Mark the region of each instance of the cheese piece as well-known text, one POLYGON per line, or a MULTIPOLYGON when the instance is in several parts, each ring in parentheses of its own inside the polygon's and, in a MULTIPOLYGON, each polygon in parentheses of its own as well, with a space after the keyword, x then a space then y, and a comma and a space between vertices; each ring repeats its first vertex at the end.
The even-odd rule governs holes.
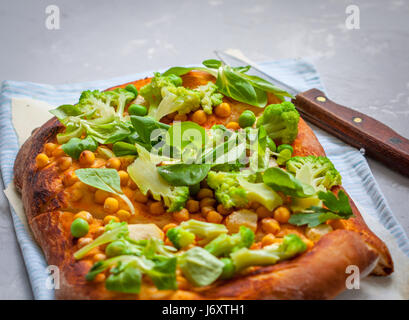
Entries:
POLYGON ((331 226, 326 224, 322 224, 315 227, 309 228, 308 227, 305 233, 308 238, 314 242, 315 242, 319 241, 321 237, 330 232, 333 230, 331 226))
POLYGON ((228 229, 230 233, 237 233, 239 230, 240 226, 245 226, 249 228, 255 232, 257 228, 257 218, 258 218, 257 214, 251 211, 246 209, 242 209, 234 212, 227 217, 226 220, 226 226, 228 229))
POLYGON ((162 230, 156 225, 152 223, 148 223, 150 224, 128 224, 129 236, 134 241, 141 240, 155 238, 161 240, 165 239, 164 238, 164 234, 162 230))

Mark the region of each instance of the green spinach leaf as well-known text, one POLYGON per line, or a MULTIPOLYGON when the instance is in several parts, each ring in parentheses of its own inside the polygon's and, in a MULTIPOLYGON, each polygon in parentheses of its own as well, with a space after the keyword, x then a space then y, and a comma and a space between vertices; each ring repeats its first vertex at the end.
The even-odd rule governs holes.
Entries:
POLYGON ((158 172, 162 178, 163 178, 172 185, 177 186, 191 186, 195 185, 203 180, 207 175, 211 167, 211 164, 193 164, 179 163, 181 164, 167 165, 158 167, 158 172))
POLYGON ((98 145, 98 144, 91 136, 87 136, 87 137, 83 139, 77 138, 76 137, 72 138, 66 143, 62 145, 62 150, 63 148, 64 152, 70 156, 75 159, 78 159, 83 150, 89 150, 93 152, 97 149, 98 145))
POLYGON ((115 155, 121 157, 119 156, 134 155, 138 155, 137 150, 137 149, 134 144, 127 143, 125 142, 119 141, 114 144, 112 149, 115 155))

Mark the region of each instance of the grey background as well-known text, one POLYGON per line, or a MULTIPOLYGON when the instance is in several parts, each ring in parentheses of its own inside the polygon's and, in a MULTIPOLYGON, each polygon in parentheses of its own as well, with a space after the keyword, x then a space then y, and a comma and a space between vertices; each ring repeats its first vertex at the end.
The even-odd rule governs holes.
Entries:
MULTIPOLYGON (((285 58, 307 57, 312 60, 320 73, 329 95, 335 101, 365 113, 389 125, 402 135, 409 138, 409 2, 404 0, 382 1, 367 0, 335 1, 247 1, 218 0, 196 1, 119 1, 64 1, 56 0, 40 1, 2 0, 0 4, 0 80, 21 80, 57 84, 108 78, 142 71, 199 62, 213 56, 212 50, 233 48, 241 50, 255 61, 285 58), (60 30, 47 31, 45 8, 51 4, 59 5, 61 15, 60 30), (355 3, 360 9, 360 30, 345 29, 346 6, 355 3)), ((0 299, 24 299, 33 297, 14 232, 4 194, 0 192, 0 299)), ((409 179, 402 176, 369 159, 371 168, 394 213, 407 231, 409 231, 408 199, 409 191, 409 179)))

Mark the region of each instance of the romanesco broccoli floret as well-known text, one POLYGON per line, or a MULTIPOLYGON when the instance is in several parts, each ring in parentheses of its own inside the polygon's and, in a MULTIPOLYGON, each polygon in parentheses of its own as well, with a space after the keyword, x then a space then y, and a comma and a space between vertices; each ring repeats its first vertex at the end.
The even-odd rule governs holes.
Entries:
POLYGON ((213 107, 218 105, 222 103, 223 101, 223 94, 222 94, 218 92, 218 87, 212 82, 210 81, 205 85, 200 86, 195 89, 196 90, 200 93, 200 100, 203 110, 208 114, 212 114, 213 108, 213 107))
POLYGON ((145 195, 150 192, 153 198, 158 201, 163 200, 164 204, 168 209, 168 212, 172 212, 182 210, 189 196, 189 188, 182 186, 172 186, 159 175, 156 165, 159 158, 151 157, 151 154, 144 148, 136 143, 136 146, 138 154, 138 158, 130 165, 128 166, 127 170, 131 178, 139 188, 140 191, 145 195))
POLYGON ((297 179, 306 184, 310 185, 314 187, 316 191, 325 191, 331 189, 333 186, 341 184, 341 175, 336 169, 332 162, 326 157, 322 156, 314 156, 310 156, 302 157, 299 156, 293 157, 287 161, 286 165, 287 171, 295 175, 297 179))
POLYGON ((267 209, 272 210, 282 204, 282 199, 276 192, 263 183, 254 183, 255 176, 243 172, 218 172, 210 171, 207 178, 208 185, 215 191, 215 195, 218 201, 226 208, 233 208, 231 207, 241 208, 245 207, 249 202, 254 201, 259 203, 266 207, 267 209))
POLYGON ((205 246, 205 249, 217 257, 222 256, 227 256, 231 253, 239 249, 244 248, 249 248, 254 242, 255 237, 254 232, 250 229, 244 226, 240 226, 239 232, 232 235, 222 234, 220 235, 205 246))
POLYGON ((285 144, 292 143, 297 136, 298 132, 298 124, 300 116, 294 105, 290 101, 285 101, 280 104, 272 104, 266 107, 262 115, 257 122, 257 127, 264 126, 269 137, 274 140, 278 141, 285 144))

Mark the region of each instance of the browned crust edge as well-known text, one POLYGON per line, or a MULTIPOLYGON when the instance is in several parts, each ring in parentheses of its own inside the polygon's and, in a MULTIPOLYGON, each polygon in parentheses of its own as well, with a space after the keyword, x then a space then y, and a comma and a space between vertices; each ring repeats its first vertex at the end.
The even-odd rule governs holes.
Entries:
MULTIPOLYGON (((179 296, 184 298, 227 299, 331 299, 345 288, 346 267, 352 264, 358 266, 362 272, 372 271, 374 263, 378 262, 372 273, 379 275, 387 275, 393 272, 393 263, 387 247, 367 226, 352 200, 350 199, 355 217, 346 221, 342 220, 334 222, 333 226, 338 230, 323 236, 312 250, 295 259, 272 266, 259 268, 251 274, 212 286, 199 292, 179 296)), ((103 299, 126 298, 128 296, 113 294, 100 285, 86 282, 84 276, 89 266, 73 260, 73 240, 59 218, 61 213, 56 211, 64 205, 64 199, 55 197, 56 191, 63 188, 55 167, 51 166, 41 171, 36 171, 35 156, 41 152, 45 143, 51 141, 63 127, 56 118, 52 118, 41 127, 33 132, 32 136, 23 144, 17 156, 14 167, 15 184, 22 197, 28 221, 37 241, 42 248, 49 264, 60 266, 62 278, 60 289, 55 292, 58 299, 103 299)), ((324 150, 309 126, 301 119, 299 125, 299 134, 293 145, 295 155, 325 155, 324 150)), ((150 80, 143 79, 132 83, 139 88, 150 80)), ((201 83, 201 79, 193 79, 191 83, 201 83)), ((335 193, 340 188, 335 188, 335 193)), ((179 297, 177 292, 174 297, 179 297)))

